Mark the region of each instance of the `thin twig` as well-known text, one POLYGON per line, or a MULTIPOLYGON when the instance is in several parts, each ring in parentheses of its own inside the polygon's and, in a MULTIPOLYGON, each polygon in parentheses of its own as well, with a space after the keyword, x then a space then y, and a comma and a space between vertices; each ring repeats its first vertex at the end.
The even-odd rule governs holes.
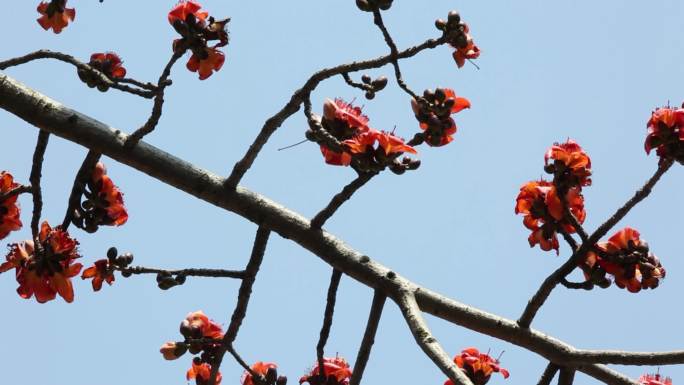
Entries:
POLYGON ((596 242, 605 235, 635 206, 649 195, 658 181, 673 164, 673 160, 670 159, 660 163, 658 168, 652 177, 622 206, 607 220, 589 236, 587 241, 583 243, 571 257, 559 268, 546 278, 538 290, 529 301, 518 321, 519 325, 524 328, 528 328, 535 316, 550 294, 560 281, 574 270, 578 263, 596 242))
POLYGON ((95 167, 101 156, 100 153, 90 150, 87 154, 78 171, 74 179, 74 181, 68 202, 68 206, 62 223, 62 228, 65 232, 72 222, 76 211, 81 204, 81 198, 87 182, 91 177, 95 167))
POLYGON ((369 359, 372 347, 375 341, 375 337, 386 300, 386 295, 380 291, 376 289, 373 299, 366 327, 362 341, 358 351, 349 385, 360 385, 361 380, 369 359))
POLYGON ((168 270, 138 266, 129 267, 118 269, 123 273, 128 273, 136 275, 145 274, 161 274, 175 276, 181 275, 184 276, 208 277, 221 278, 229 278, 242 279, 246 276, 246 272, 242 270, 206 269, 208 268, 191 268, 176 270, 168 270))
POLYGON ((150 116, 143 126, 142 126, 126 138, 126 145, 130 147, 136 144, 146 135, 152 132, 156 127, 161 117, 164 101, 164 93, 167 86, 171 84, 168 80, 172 67, 176 62, 184 53, 184 51, 176 50, 164 68, 157 83, 157 89, 155 93, 154 101, 152 111, 150 116))
MULTIPOLYGON (((381 67, 391 62, 395 57, 391 55, 385 55, 372 60, 357 61, 321 70, 312 75, 301 88, 294 93, 287 104, 273 116, 266 120, 259 133, 243 157, 235 164, 231 173, 225 182, 225 186, 230 189, 235 189, 241 179, 254 162, 257 156, 270 137, 282 124, 285 120, 298 111, 305 98, 324 80, 340 74, 381 67)), ((446 37, 443 36, 437 39, 429 39, 422 43, 400 52, 395 56, 397 60, 411 57, 426 49, 435 48, 446 43, 446 37)))
POLYGON ((321 228, 326 221, 340 208, 342 204, 351 198, 356 191, 366 184, 370 180, 378 173, 360 173, 354 180, 347 185, 337 194, 333 197, 326 207, 317 214, 314 217, 311 221, 311 227, 315 229, 321 228))
POLYGON ((32 193, 32 186, 30 185, 21 185, 3 194, 0 194, 0 203, 11 197, 22 194, 27 193, 32 193))
POLYGON ((356 82, 352 80, 349 74, 345 72, 341 74, 341 75, 347 84, 352 87, 363 90, 364 91, 373 91, 374 89, 373 87, 367 84, 361 83, 356 82))
POLYGON ((572 368, 562 367, 560 369, 558 381, 558 385, 572 385, 574 381, 575 371, 576 370, 572 368))
POLYGON ((577 251, 578 246, 577 243, 573 237, 566 231, 561 227, 560 228, 560 225, 558 230, 561 234, 570 247, 573 253, 577 251))
POLYGON ((563 277, 564 278, 561 278, 559 283, 565 287, 569 289, 578 289, 589 290, 593 289, 595 285, 591 281, 577 282, 572 282, 563 277))
POLYGON ((234 349, 233 345, 246 314, 247 309, 252 292, 252 288, 261 265, 271 231, 261 224, 256 233, 251 255, 244 272, 243 280, 239 289, 237 302, 231 317, 231 321, 224 336, 222 343, 222 348, 217 356, 215 361, 212 365, 209 383, 209 385, 215 384, 217 374, 223 358, 225 351, 229 351, 240 364, 256 378, 260 377, 253 372, 237 353, 234 349))
POLYGON ((587 374, 593 377, 598 380, 610 385, 641 385, 640 383, 628 377, 623 374, 613 370, 604 365, 593 365, 577 368, 586 374, 587 374))
POLYGON ((131 79, 127 79, 118 82, 110 78, 102 72, 95 68, 74 58, 73 56, 57 52, 46 50, 39 50, 23 56, 3 61, 0 62, 0 71, 10 67, 24 64, 37 59, 54 59, 71 64, 79 69, 95 75, 100 83, 112 88, 146 98, 151 98, 155 95, 154 91, 143 83, 131 79), (124 85, 118 83, 131 83, 146 90, 142 90, 124 85))
POLYGON ((46 131, 40 130, 33 156, 31 172, 29 179, 32 187, 33 207, 31 226, 32 235, 37 245, 39 244, 38 239, 38 226, 43 206, 41 184, 42 168, 45 152, 48 144, 50 133, 46 131))
POLYGON ((457 367, 435 338, 431 334, 426 322, 418 305, 414 294, 410 292, 404 292, 395 300, 400 308, 405 319, 416 341, 421 348, 443 373, 456 385, 474 385, 461 369, 457 367))
POLYGON ((320 331, 319 338, 316 348, 319 370, 319 374, 324 380, 325 376, 324 367, 324 349, 328 339, 332 325, 337 292, 342 275, 341 270, 333 269, 327 294, 327 299, 324 314, 324 321, 320 331))
POLYGON ((545 369, 537 385, 550 385, 554 377, 560 368, 555 364, 553 362, 549 362, 549 363, 545 369))
POLYGON ((396 81, 399 87, 415 99, 419 96, 409 88, 403 80, 398 61, 398 50, 396 45, 384 24, 380 10, 377 9, 373 11, 374 19, 374 23, 381 31, 385 41, 391 51, 391 62, 394 68, 396 81))

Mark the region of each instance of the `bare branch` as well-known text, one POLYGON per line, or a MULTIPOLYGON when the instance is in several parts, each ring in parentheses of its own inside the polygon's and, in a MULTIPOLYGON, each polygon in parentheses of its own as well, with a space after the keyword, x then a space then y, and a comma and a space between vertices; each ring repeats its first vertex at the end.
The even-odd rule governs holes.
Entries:
POLYGON ((45 153, 48 144, 50 133, 46 131, 40 130, 33 156, 31 172, 29 179, 32 187, 33 207, 33 211, 31 223, 31 229, 33 238, 36 242, 36 246, 39 247, 38 236, 38 226, 43 206, 41 186, 42 167, 45 153))
POLYGON ((381 31, 385 41, 391 51, 391 62, 394 68, 396 81, 399 87, 415 99, 418 97, 406 84, 403 80, 398 61, 398 57, 399 53, 396 45, 384 24, 380 10, 377 9, 373 11, 374 23, 381 31))
POLYGON ((591 366, 581 367, 577 369, 592 377, 609 385, 641 385, 640 383, 626 376, 607 367, 603 365, 593 365, 591 366))
POLYGON ((311 221, 311 227, 316 229, 321 228, 324 224, 337 210, 341 205, 352 197, 354 193, 364 185, 378 173, 360 173, 357 178, 343 188, 341 192, 335 195, 326 207, 317 214, 311 221))
POLYGON ((367 363, 369 359, 372 347, 375 341, 375 337, 386 300, 386 295, 376 289, 373 299, 364 335, 357 355, 349 385, 360 385, 367 363))
POLYGON ((575 369, 565 367, 561 367, 560 370, 558 382, 558 385, 572 385, 574 381, 575 371, 575 369))
POLYGON ((410 329, 417 343, 426 354, 453 383, 459 385, 472 385, 472 383, 460 368, 459 369, 450 357, 432 335, 422 315, 422 312, 417 303, 414 294, 409 292, 404 292, 395 300, 399 306, 410 329))
POLYGON ((337 292, 342 275, 341 270, 333 269, 327 294, 326 307, 325 307, 323 324, 320 331, 319 338, 316 348, 319 371, 320 378, 325 378, 324 365, 324 349, 327 342, 332 325, 337 292))
POLYGON ((197 268, 191 268, 175 270, 168 270, 136 266, 117 269, 123 273, 129 273, 134 275, 149 274, 161 274, 175 276, 181 275, 182 276, 210 277, 215 278, 229 278, 242 279, 246 276, 246 272, 242 270, 241 271, 217 269, 197 268))
POLYGON ((66 231, 73 220, 76 210, 81 204, 81 198, 88 180, 92 175, 94 169, 101 156, 100 153, 90 150, 87 154, 74 180, 71 193, 68 201, 68 205, 62 225, 62 229, 66 231))
POLYGON ((553 362, 549 362, 549 363, 545 369, 537 385, 550 385, 554 377, 560 368, 555 364, 553 362))
POLYGON ((30 185, 21 185, 3 194, 0 194, 0 202, 2 202, 9 198, 13 197, 14 196, 26 193, 32 193, 32 186, 30 185))

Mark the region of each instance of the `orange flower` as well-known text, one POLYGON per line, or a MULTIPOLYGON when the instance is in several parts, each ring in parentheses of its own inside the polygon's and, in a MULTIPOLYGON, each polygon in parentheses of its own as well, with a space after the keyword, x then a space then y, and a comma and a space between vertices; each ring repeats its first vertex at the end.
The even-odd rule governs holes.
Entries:
POLYGON ((199 51, 199 54, 193 52, 186 66, 191 72, 198 72, 200 80, 204 80, 211 76, 214 71, 219 71, 222 67, 226 58, 223 53, 215 48, 205 47, 204 49, 199 51))
POLYGON ((47 222, 43 222, 39 234, 39 240, 41 248, 41 252, 36 252, 33 241, 29 240, 19 244, 10 245, 10 251, 6 258, 7 262, 0 265, 0 273, 15 268, 16 272, 16 279, 19 284, 18 293, 22 298, 28 299, 35 295, 37 302, 42 303, 55 299, 57 293, 67 302, 72 302, 74 298, 73 288, 71 278, 79 274, 82 268, 81 263, 74 263, 74 259, 81 258, 76 249, 78 242, 74 240, 65 232, 58 228, 52 229, 47 222))
POLYGON ((123 78, 126 74, 126 69, 122 65, 122 61, 116 53, 112 52, 108 52, 104 53, 95 53, 91 55, 89 64, 90 66, 99 70, 110 78, 123 78))
POLYGON ((554 175, 554 179, 563 186, 571 187, 578 186, 587 186, 591 185, 591 161, 589 157, 579 144, 569 138, 566 143, 556 143, 548 149, 544 157, 546 166, 546 171, 554 175), (548 159, 552 159, 555 161, 551 166, 548 159))
POLYGON ((168 22, 172 25, 177 22, 190 23, 203 23, 208 15, 208 11, 201 11, 202 6, 194 0, 181 0, 168 14, 168 22))
POLYGON ((300 384, 307 382, 312 385, 332 384, 347 385, 352 374, 352 371, 345 359, 341 357, 336 357, 332 358, 324 358, 323 363, 323 371, 326 379, 321 380, 320 375, 319 363, 317 361, 314 366, 307 375, 302 376, 299 381, 300 384))
POLYGON ((335 165, 348 166, 351 162, 352 158, 350 154, 346 152, 335 152, 334 150, 330 149, 324 145, 320 145, 320 150, 324 157, 326 163, 331 165, 335 165))
MULTIPOLYGON (((520 188, 520 192, 516 200, 515 213, 524 215, 523 225, 533 231, 527 239, 532 248, 538 243, 543 251, 555 250, 558 255, 559 244, 556 234, 560 228, 571 234, 577 230, 564 219, 564 207, 555 187, 551 182, 542 180, 528 182, 520 188)), ((585 221, 586 214, 584 207, 584 199, 579 188, 572 188, 567 193, 565 199, 571 212, 581 224, 585 221)))
POLYGON ((367 152, 375 152, 375 147, 374 146, 377 140, 379 145, 384 151, 385 155, 398 154, 405 152, 416 154, 417 152, 413 147, 406 145, 402 139, 389 133, 368 128, 368 130, 363 132, 351 139, 345 140, 343 142, 349 149, 352 154, 359 154, 367 152))
POLYGON ((605 273, 613 275, 616 285, 620 288, 625 288, 634 294, 642 289, 654 289, 659 286, 660 282, 666 275, 666 271, 656 256, 649 252, 648 244, 641 239, 638 231, 627 226, 609 238, 608 242, 598 243, 592 251, 588 252, 584 260, 580 265, 585 274, 585 278, 594 282, 606 281, 605 273))
POLYGON ((13 177, 9 172, 3 171, 0 174, 0 239, 4 239, 12 231, 18 230, 22 227, 22 223, 20 219, 20 209, 17 202, 18 195, 15 195, 2 199, 3 196, 21 186, 14 181, 13 177))
MULTIPOLYGON (((187 380, 195 379, 197 385, 204 385, 209 383, 211 370, 211 365, 207 363, 202 363, 198 357, 194 357, 191 368, 187 371, 186 376, 187 380)), ((217 374, 215 385, 219 385, 221 383, 222 377, 220 370, 217 374)))
POLYGON ((92 279, 92 286, 94 291, 99 291, 105 281, 111 286, 115 280, 113 267, 110 266, 108 259, 102 259, 95 262, 94 265, 84 270, 81 276, 82 279, 92 279))
POLYGON ((467 24, 463 23, 463 34, 465 35, 465 39, 458 45, 453 45, 456 50, 452 55, 459 69, 465 64, 466 59, 477 59, 480 55, 480 51, 479 46, 475 45, 472 37, 469 32, 469 28, 467 24))
POLYGON ((53 0, 49 2, 42 2, 38 5, 37 10, 41 15, 36 21, 46 30, 51 28, 55 34, 59 33, 68 25, 70 20, 73 21, 75 18, 75 9, 66 7, 67 0, 53 0))
POLYGON ((187 315, 185 320, 181 324, 181 333, 187 338, 200 338, 223 339, 223 332, 220 325, 208 319, 208 317, 201 311, 195 311, 187 315))
POLYGON ((653 113, 647 124, 648 132, 645 143, 645 151, 650 154, 651 149, 656 148, 656 152, 662 161, 667 158, 673 158, 679 162, 684 164, 684 108, 672 108, 668 106, 656 109, 653 113))
POLYGON ((640 385, 672 385, 672 380, 668 377, 663 377, 659 374, 645 374, 640 377, 639 380, 640 385))
MULTIPOLYGON (((469 379, 476 385, 484 385, 489 381, 490 377, 493 372, 501 373, 506 380, 509 376, 509 372, 505 369, 500 367, 498 360, 493 358, 486 354, 481 353, 475 348, 471 347, 463 350, 460 354, 454 357, 454 361, 457 366, 462 369, 469 379)), ((453 385, 452 380, 448 380, 443 384, 448 385, 453 385)))
MULTIPOLYGON (((265 376, 269 369, 277 369, 277 364, 268 362, 263 362, 259 361, 250 367, 251 370, 258 375, 265 376)), ((255 385, 254 381, 251 374, 247 371, 245 371, 242 376, 240 381, 241 385, 255 385)))
POLYGON ((457 131, 456 123, 450 115, 454 114, 471 107, 470 103, 467 98, 457 97, 453 89, 445 88, 437 88, 434 92, 430 90, 426 90, 422 98, 411 100, 412 109, 416 117, 420 124, 420 128, 424 131, 424 137, 427 144, 436 147, 445 145, 449 143, 453 140, 453 136, 457 131))
POLYGON ((106 169, 103 163, 98 162, 94 169, 90 179, 87 184, 88 189, 84 193, 86 200, 78 209, 78 215, 74 222, 79 227, 91 232, 97 231, 98 227, 102 225, 115 226, 119 226, 125 224, 128 218, 128 214, 123 201, 123 194, 106 173, 106 169))
MULTIPOLYGON (((368 125, 368 117, 362 113, 360 108, 337 97, 334 101, 330 99, 326 99, 323 106, 323 115, 321 123, 328 133, 340 141, 344 141, 369 130, 368 125)), ((328 147, 324 144, 320 144, 320 149, 327 164, 347 166, 351 163, 352 159, 351 154, 346 151, 336 151, 328 147)))
POLYGON ((184 354, 187 350, 187 346, 185 343, 167 342, 160 348, 160 353, 162 353, 164 360, 174 360, 178 358, 184 354))

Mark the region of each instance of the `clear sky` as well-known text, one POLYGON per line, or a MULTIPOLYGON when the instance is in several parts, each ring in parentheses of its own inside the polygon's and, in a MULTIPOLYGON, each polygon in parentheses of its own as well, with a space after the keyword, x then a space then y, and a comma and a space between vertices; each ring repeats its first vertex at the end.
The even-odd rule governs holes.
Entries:
MULTIPOLYGON (((441 148, 418 148, 422 168, 399 177, 387 172, 368 183, 325 227, 358 249, 413 280, 456 299, 515 320, 542 280, 569 256, 564 245, 560 256, 527 247, 528 232, 512 209, 520 185, 543 174, 543 153, 552 142, 574 137, 592 157, 595 185, 585 188, 588 230, 593 231, 654 172, 658 158, 644 154, 645 124, 655 106, 684 101, 684 51, 680 44, 684 3, 678 0, 660 1, 418 1, 398 0, 384 18, 400 49, 439 35, 433 21, 458 8, 482 51, 478 70, 472 65, 457 69, 446 46, 401 63, 407 82, 416 90, 445 86, 470 99, 473 108, 456 115, 459 130, 453 143, 441 148)), ((389 52, 370 15, 359 11, 352 0, 244 1, 202 0, 203 7, 216 17, 230 16, 231 39, 224 68, 204 82, 184 68, 187 56, 174 68, 160 125, 146 141, 218 174, 227 174, 263 124, 315 70, 389 52)), ((59 299, 42 305, 19 298, 12 272, 0 276, 0 331, 0 383, 30 385, 63 385, 184 384, 190 356, 167 363, 157 351, 163 342, 180 338, 177 326, 188 312, 201 309, 225 326, 235 303, 238 281, 189 278, 185 285, 161 292, 150 275, 118 279, 94 294, 89 282, 75 281, 76 299, 71 305, 59 299)), ((658 290, 631 294, 615 287, 587 292, 556 289, 532 326, 581 348, 662 350, 683 349, 681 297, 684 287, 681 233, 683 169, 676 164, 647 199, 618 225, 637 227, 667 269, 668 277, 658 290)), ((103 228, 92 236, 74 229, 86 265, 103 256, 110 245, 135 254, 135 264, 164 268, 205 267, 240 269, 247 261, 256 226, 106 158, 110 176, 123 189, 131 220, 122 228, 103 228)), ((331 268, 289 240, 272 237, 236 347, 247 361, 276 361, 293 384, 313 364, 331 268)), ((86 61, 91 53, 113 50, 122 56, 130 77, 155 82, 171 53, 171 42, 177 36, 165 18, 175 1, 69 1, 77 10, 76 20, 59 35, 43 31, 35 21, 37 0, 12 3, 1 26, 0 58, 5 59, 43 48, 64 52, 86 61)), ((355 175, 351 169, 325 165, 316 145, 310 143, 282 152, 275 149, 302 140, 307 123, 301 113, 286 121, 268 144, 242 184, 311 217, 355 175)), ((7 74, 73 108, 130 133, 147 119, 152 102, 114 91, 103 94, 80 83, 73 67, 59 62, 41 61, 6 70, 7 74)), ((442 384, 444 377, 414 342, 395 305, 388 302, 365 377, 366 384, 442 384)), ((470 345, 502 355, 502 366, 511 371, 510 379, 493 378, 491 384, 530 384, 536 382, 547 361, 525 350, 428 317, 432 331, 451 355, 470 345)), ((338 78, 323 83, 313 95, 314 109, 320 114, 325 97, 356 98, 375 127, 410 137, 418 128, 406 95, 392 83, 371 102, 338 78)), ((47 151, 44 174, 44 218, 55 224, 62 219, 72 182, 86 150, 54 136, 47 151)), ((327 355, 338 353, 353 362, 364 328, 373 292, 344 276, 327 355)), ((0 165, 27 184, 37 129, 0 110, 0 131, 4 133, 0 165)), ((5 240, 13 242, 29 238, 31 196, 21 196, 25 228, 5 240)), ((221 368, 225 384, 238 384, 242 369, 228 358, 221 368)), ((684 381, 683 367, 661 368, 679 383, 684 381)), ((656 368, 617 368, 634 377, 656 368)), ((594 383, 591 378, 578 374, 576 384, 594 383)), ((369 74, 391 76, 390 66, 369 74)))

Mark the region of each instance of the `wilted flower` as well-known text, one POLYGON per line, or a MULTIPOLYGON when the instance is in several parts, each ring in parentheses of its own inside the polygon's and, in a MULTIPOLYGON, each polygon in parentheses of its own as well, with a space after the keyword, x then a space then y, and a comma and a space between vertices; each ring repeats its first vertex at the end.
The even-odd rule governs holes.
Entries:
POLYGON ((165 343, 160 349, 160 352, 166 360, 174 360, 178 358, 184 354, 187 350, 187 345, 184 343, 178 343, 170 341, 165 343))
POLYGON ((66 7, 67 0, 52 0, 49 2, 42 2, 38 5, 37 10, 41 15, 36 21, 46 30, 51 28, 55 34, 59 33, 68 25, 70 20, 73 21, 75 18, 75 9, 66 7))
POLYGON ((317 361, 307 375, 302 376, 299 381, 300 384, 307 382, 311 385, 347 385, 352 374, 352 371, 345 359, 341 357, 327 357, 323 359, 323 372, 325 378, 321 379, 319 364, 317 361))
MULTIPOLYGON (((509 372, 505 369, 500 367, 498 360, 493 358, 486 354, 481 353, 475 348, 471 347, 463 350, 460 354, 454 357, 454 361, 457 366, 462 369, 468 378, 476 385, 483 385, 488 382, 492 373, 501 373, 506 380, 509 376, 509 372)), ((444 385, 454 385, 451 380, 447 380, 444 385)))

